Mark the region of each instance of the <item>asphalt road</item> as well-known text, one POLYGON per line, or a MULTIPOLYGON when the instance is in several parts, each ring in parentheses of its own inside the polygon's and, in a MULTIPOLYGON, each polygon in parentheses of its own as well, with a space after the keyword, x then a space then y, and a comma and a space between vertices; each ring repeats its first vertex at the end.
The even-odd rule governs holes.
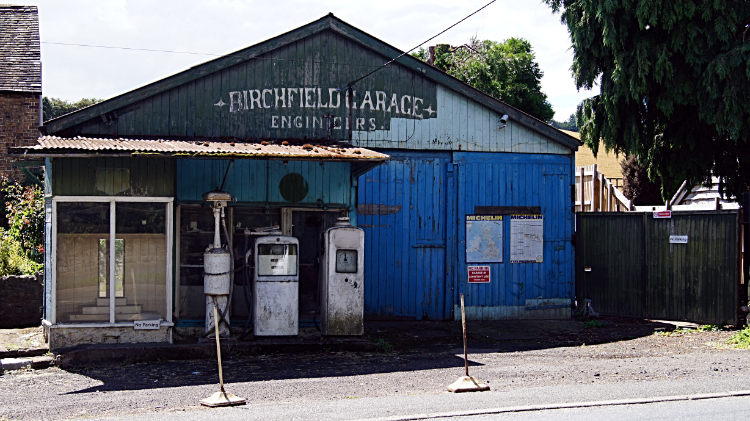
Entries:
MULTIPOLYGON (((510 407, 531 406, 538 410, 577 403, 631 399, 640 400, 711 393, 723 393, 750 389, 750 351, 729 349, 721 346, 731 332, 718 332, 676 336, 650 335, 634 339, 590 346, 558 347, 517 352, 477 351, 470 354, 471 374, 490 385, 491 392, 459 394, 445 393, 445 387, 464 373, 461 357, 451 353, 377 353, 369 354, 335 353, 228 357, 224 365, 228 391, 248 399, 248 405, 230 408, 201 408, 197 402, 218 390, 215 361, 176 361, 70 370, 53 369, 9 372, 0 377, 0 419, 124 419, 145 420, 220 419, 227 421, 243 419, 284 420, 420 419, 416 414, 450 414, 459 416, 479 410, 491 412, 510 407)), ((681 401, 685 405, 692 405, 693 401, 681 401)))

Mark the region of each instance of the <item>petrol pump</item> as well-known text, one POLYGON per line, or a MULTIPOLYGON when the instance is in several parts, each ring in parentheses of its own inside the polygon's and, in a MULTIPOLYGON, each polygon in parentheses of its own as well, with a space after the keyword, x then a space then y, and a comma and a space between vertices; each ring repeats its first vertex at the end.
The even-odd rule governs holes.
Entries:
POLYGON ((351 226, 349 217, 340 217, 334 226, 328 229, 323 233, 322 244, 323 251, 320 268, 321 272, 321 313, 322 335, 339 336, 363 335, 364 331, 363 321, 364 307, 364 230, 351 226))
POLYGON ((253 330, 255 336, 293 336, 298 334, 299 328, 299 311, 298 307, 299 297, 299 267, 298 254, 299 242, 296 238, 282 235, 279 231, 265 233, 255 238, 253 249, 254 270, 253 275, 253 330))
POLYGON ((232 254, 226 249, 221 247, 220 223, 224 223, 224 210, 231 199, 230 193, 218 191, 204 193, 204 200, 211 203, 215 221, 214 241, 206 250, 204 254, 204 293, 206 297, 205 329, 206 335, 214 331, 215 322, 213 307, 217 306, 220 317, 219 331, 221 336, 226 336, 230 335, 229 316, 229 299, 231 292, 232 254))

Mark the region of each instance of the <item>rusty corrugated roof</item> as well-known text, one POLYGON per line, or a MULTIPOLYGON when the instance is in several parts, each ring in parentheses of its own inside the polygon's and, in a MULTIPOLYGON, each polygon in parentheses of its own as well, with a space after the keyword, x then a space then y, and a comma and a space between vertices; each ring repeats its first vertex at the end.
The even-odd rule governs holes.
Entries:
POLYGON ((390 159, 388 155, 360 147, 354 147, 346 145, 322 145, 311 142, 307 144, 293 144, 283 141, 242 142, 238 141, 213 141, 201 139, 181 140, 159 139, 101 138, 76 136, 69 138, 54 136, 41 136, 36 146, 10 148, 14 155, 25 154, 36 155, 45 154, 52 156, 59 154, 76 154, 89 155, 93 153, 100 153, 104 155, 116 153, 153 154, 177 156, 232 157, 256 159, 332 160, 337 161, 383 161, 390 159))

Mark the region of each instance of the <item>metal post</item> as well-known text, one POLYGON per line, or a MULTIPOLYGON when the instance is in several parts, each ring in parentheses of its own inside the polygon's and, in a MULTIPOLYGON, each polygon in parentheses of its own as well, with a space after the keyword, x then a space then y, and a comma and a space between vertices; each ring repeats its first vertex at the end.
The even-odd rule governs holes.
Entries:
POLYGON ((462 318, 463 340, 464 350, 465 368, 466 376, 469 377, 469 371, 467 351, 467 344, 466 323, 465 319, 464 300, 464 295, 462 292, 461 297, 461 312, 462 318))
POLYGON ((221 357, 220 342, 219 323, 219 318, 217 308, 217 301, 215 296, 213 296, 213 305, 214 321, 216 341, 218 362, 218 368, 220 383, 220 391, 225 394, 226 394, 223 383, 223 378, 221 357))

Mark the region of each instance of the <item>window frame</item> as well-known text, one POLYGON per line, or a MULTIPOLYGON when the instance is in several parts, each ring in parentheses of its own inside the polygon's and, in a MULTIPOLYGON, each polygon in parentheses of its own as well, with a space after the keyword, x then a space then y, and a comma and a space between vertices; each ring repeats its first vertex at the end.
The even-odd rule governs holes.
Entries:
MULTIPOLYGON (((115 322, 115 282, 110 282, 109 289, 109 323, 57 323, 57 282, 57 204, 61 202, 85 202, 110 203, 109 237, 110 244, 114 244, 116 236, 116 202, 164 203, 166 208, 166 298, 165 319, 161 321, 161 326, 173 326, 172 312, 173 300, 172 292, 173 278, 173 231, 174 197, 94 196, 52 196, 52 202, 51 265, 50 314, 50 324, 62 327, 106 327, 117 326, 121 327, 134 326, 134 322, 115 322)), ((109 279, 115 279, 115 247, 110 247, 109 279)))

